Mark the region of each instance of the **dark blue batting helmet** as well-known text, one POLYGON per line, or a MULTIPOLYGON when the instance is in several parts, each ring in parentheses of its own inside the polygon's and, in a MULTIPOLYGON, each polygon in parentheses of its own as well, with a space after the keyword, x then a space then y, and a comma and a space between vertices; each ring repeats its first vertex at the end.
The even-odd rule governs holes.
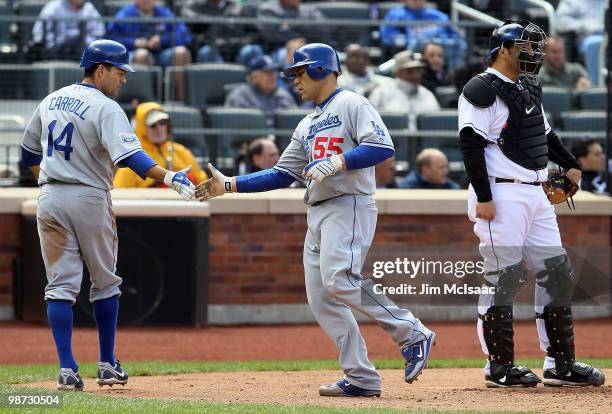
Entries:
POLYGON ((311 43, 298 48, 294 53, 293 60, 293 64, 284 70, 285 76, 291 77, 295 77, 295 72, 299 67, 307 66, 307 74, 314 80, 322 80, 330 74, 336 72, 339 76, 341 73, 341 68, 339 56, 335 49, 328 45, 323 43, 311 43))
POLYGON ((129 54, 125 46, 115 41, 106 39, 99 39, 88 44, 83 53, 80 65, 81 68, 87 69, 96 64, 103 63, 107 63, 128 72, 136 72, 129 64, 129 54))

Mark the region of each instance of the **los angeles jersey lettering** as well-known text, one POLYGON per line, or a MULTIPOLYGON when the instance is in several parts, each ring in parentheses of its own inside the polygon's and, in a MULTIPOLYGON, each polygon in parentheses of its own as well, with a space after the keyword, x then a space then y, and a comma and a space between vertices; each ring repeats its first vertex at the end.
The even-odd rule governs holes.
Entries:
POLYGON ((311 161, 350 151, 358 145, 366 145, 393 149, 393 143, 387 129, 380 116, 367 99, 352 92, 339 89, 324 103, 300 122, 294 132, 290 143, 281 156, 275 168, 287 173, 297 180, 306 183, 307 187, 305 202, 309 204, 329 199, 344 194, 373 194, 376 188, 374 167, 341 172, 318 183, 310 181, 306 182, 302 174, 304 167, 311 161))

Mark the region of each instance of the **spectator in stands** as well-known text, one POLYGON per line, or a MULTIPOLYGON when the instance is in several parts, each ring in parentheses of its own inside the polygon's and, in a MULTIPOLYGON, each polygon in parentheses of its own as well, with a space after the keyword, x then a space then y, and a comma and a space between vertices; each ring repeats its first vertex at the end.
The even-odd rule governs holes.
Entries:
POLYGON ((312 21, 312 25, 264 24, 259 25, 259 31, 264 43, 264 48, 271 51, 283 47, 290 40, 298 38, 306 38, 308 42, 327 40, 329 36, 329 30, 327 26, 316 24, 324 19, 323 15, 315 6, 308 4, 302 5, 300 0, 280 0, 276 1, 271 1, 261 4, 257 12, 257 17, 262 18, 295 19, 303 19, 312 21))
POLYGON ((279 158, 279 151, 274 141, 268 137, 262 137, 254 140, 249 143, 245 142, 241 146, 239 154, 236 161, 237 169, 238 174, 243 175, 271 168, 275 165, 279 158))
MULTIPOLYGON (((198 62, 222 61, 223 60, 219 52, 219 48, 226 50, 229 48, 237 50, 237 45, 241 40, 241 26, 235 26, 224 24, 193 23, 189 25, 194 38, 194 46, 198 49, 196 60, 198 62)), ((205 16, 226 17, 235 17, 240 15, 241 7, 235 0, 187 0, 183 5, 181 9, 181 16, 187 18, 197 18, 205 16)))
POLYGON ((552 36, 548 38, 543 66, 539 74, 540 83, 543 85, 557 86, 571 88, 576 91, 581 91, 590 88, 591 84, 586 71, 583 66, 578 63, 567 62, 565 52, 565 44, 562 38, 556 36, 552 36))
POLYGON ((433 148, 426 148, 419 153, 416 158, 416 169, 406 176, 399 184, 399 188, 422 189, 458 189, 461 187, 456 183, 448 178, 448 160, 444 153, 437 149, 433 148))
POLYGON ((369 97, 370 102, 380 111, 398 111, 405 112, 409 118, 409 128, 416 131, 416 119, 419 114, 429 112, 438 111, 440 106, 434 94, 422 85, 421 86, 423 65, 420 54, 416 54, 409 51, 404 51, 394 55, 395 64, 394 68, 396 80, 390 85, 385 85, 375 88, 372 92, 369 97))
MULTIPOLYGON (((135 132, 139 139, 143 150, 158 164, 171 171, 179 171, 191 165, 191 171, 187 177, 196 185, 208 179, 206 172, 198 165, 192 152, 182 145, 173 141, 171 134, 171 124, 169 115, 160 104, 153 102, 145 102, 136 108, 135 121, 135 132)), ((143 180, 129 168, 120 168, 115 175, 113 185, 117 188, 134 188, 163 187, 164 184, 148 178, 143 180)))
POLYGON ((373 69, 369 66, 370 62, 369 53, 367 49, 357 44, 350 44, 345 48, 346 58, 346 64, 342 74, 338 79, 338 86, 366 97, 370 94, 373 89, 379 86, 385 85, 389 85, 394 83, 393 79, 389 77, 375 74, 373 69))
POLYGON ((33 43, 44 47, 43 52, 43 58, 48 59, 79 60, 85 45, 105 35, 105 29, 100 14, 91 2, 83 0, 52 0, 43 7, 32 29, 33 43))
POLYGON ((425 66, 423 73, 422 85, 434 93, 435 89, 440 86, 447 86, 449 83, 444 67, 445 63, 444 58, 444 49, 442 45, 432 42, 427 42, 423 48, 422 53, 425 66))
POLYGON ((393 156, 380 163, 375 165, 375 170, 376 188, 385 189, 393 189, 398 188, 397 180, 395 175, 396 173, 396 160, 394 156, 393 156))
MULTIPOLYGON (((192 39, 190 32, 182 22, 174 23, 162 23, 122 22, 116 21, 110 23, 108 27, 108 37, 125 45, 130 52, 132 63, 146 65, 175 66, 184 66, 192 62, 192 55, 187 46, 191 43, 192 39)), ((127 18, 174 18, 175 16, 167 7, 155 5, 155 0, 135 0, 133 4, 129 4, 121 8, 114 17, 118 19, 127 18)), ((175 88, 175 99, 180 100, 184 99, 184 73, 177 70, 174 74, 175 88)))
POLYGON ((605 11, 607 8, 608 0, 561 0, 556 10, 557 16, 556 26, 560 33, 570 32, 575 34, 576 38, 576 44, 584 59, 589 77, 594 85, 599 85, 600 50, 604 35, 604 21, 605 11))
POLYGON ((247 154, 249 163, 247 173, 257 172, 271 168, 275 166, 279 158, 279 151, 273 140, 268 138, 259 138, 250 143, 247 154))
POLYGON ((248 83, 237 87, 230 92, 226 99, 225 104, 226 107, 244 108, 259 108, 264 112, 266 119, 266 124, 269 128, 274 126, 274 114, 276 110, 297 107, 296 102, 288 91, 278 86, 277 77, 278 66, 272 60, 268 55, 253 58, 248 66, 249 73, 247 77, 248 83))
POLYGON ((384 16, 384 21, 403 21, 407 23, 405 27, 382 24, 380 30, 381 44, 394 51, 405 49, 412 50, 421 50, 424 44, 431 41, 444 45, 448 68, 453 69, 462 63, 467 49, 467 44, 458 31, 450 25, 446 24, 449 20, 448 15, 434 8, 426 7, 426 0, 404 0, 404 5, 392 9, 384 16), (444 24, 428 23, 424 24, 418 23, 421 21, 439 21, 444 24))
POLYGON ((608 194, 606 190, 607 182, 604 174, 605 168, 606 156, 600 143, 592 139, 574 142, 571 149, 573 155, 577 159, 581 166, 582 174, 580 185, 581 189, 587 191, 598 194, 608 194))

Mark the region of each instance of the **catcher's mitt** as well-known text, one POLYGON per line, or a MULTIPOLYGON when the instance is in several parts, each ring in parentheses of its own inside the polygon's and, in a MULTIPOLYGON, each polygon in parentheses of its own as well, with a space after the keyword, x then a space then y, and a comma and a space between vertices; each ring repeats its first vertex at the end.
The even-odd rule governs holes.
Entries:
POLYGON ((567 176, 560 172, 551 172, 547 181, 543 183, 543 189, 552 205, 566 202, 570 205, 568 200, 572 200, 572 206, 574 206, 572 197, 574 196, 580 187, 570 180, 567 176))

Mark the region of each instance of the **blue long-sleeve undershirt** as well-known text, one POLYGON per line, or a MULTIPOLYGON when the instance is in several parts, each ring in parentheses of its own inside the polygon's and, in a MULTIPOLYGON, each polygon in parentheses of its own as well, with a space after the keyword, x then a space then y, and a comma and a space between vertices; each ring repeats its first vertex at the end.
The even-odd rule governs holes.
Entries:
POLYGON ((243 176, 236 176, 236 190, 240 193, 260 192, 289 187, 295 179, 287 173, 274 168, 264 170, 243 176))
POLYGON ((395 152, 393 148, 389 147, 382 147, 367 145, 358 145, 358 146, 344 154, 345 161, 347 170, 350 170, 366 168, 373 166, 391 157, 395 152))

